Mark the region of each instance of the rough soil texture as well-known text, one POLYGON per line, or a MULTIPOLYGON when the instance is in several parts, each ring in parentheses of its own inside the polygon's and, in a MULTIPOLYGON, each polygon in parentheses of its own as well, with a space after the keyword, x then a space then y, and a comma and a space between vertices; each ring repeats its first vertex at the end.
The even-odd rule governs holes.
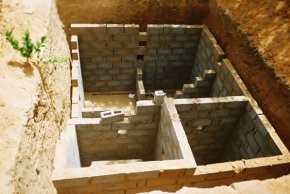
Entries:
MULTIPOLYGON (((69 63, 58 65, 50 64, 42 66, 41 70, 44 75, 44 85, 42 83, 38 69, 33 66, 23 63, 23 59, 11 49, 11 46, 7 44, 2 34, 0 36, 0 86, 0 129, 0 193, 22 193, 36 194, 43 193, 51 194, 56 193, 51 181, 55 144, 59 137, 60 133, 65 126, 70 112, 70 78, 69 63)), ((58 56, 69 57, 69 51, 65 36, 53 1, 35 1, 3 0, 1 3, 1 22, 0 29, 1 33, 5 28, 13 28, 18 40, 21 36, 25 28, 29 28, 33 40, 39 39, 43 35, 47 35, 48 42, 43 53, 44 56, 54 55, 58 56)))
POLYGON ((161 23, 176 24, 180 23, 193 24, 199 24, 208 12, 207 7, 207 0, 173 0, 169 1, 163 0, 108 0, 77 0, 73 1, 67 0, 57 0, 57 5, 61 19, 64 23, 67 30, 71 23, 119 23, 123 24, 128 23, 134 23, 139 24, 144 30, 144 26, 149 23, 161 23))
POLYGON ((290 85, 290 38, 290 1, 284 0, 273 1, 269 0, 265 0, 261 1, 257 0, 248 1, 244 0, 231 1, 225 0, 218 0, 220 7, 221 5, 224 9, 228 9, 232 18, 240 23, 241 27, 246 33, 250 40, 254 41, 258 50, 263 56, 267 63, 270 67, 274 68, 275 74, 279 77, 285 80, 290 85))
MULTIPOLYGON (((181 194, 285 194, 289 193, 290 189, 290 176, 284 176, 278 179, 271 179, 263 181, 254 180, 245 182, 235 183, 229 186, 221 186, 207 189, 195 188, 191 188, 185 187, 174 193, 181 194)), ((148 192, 146 193, 155 194, 164 194, 169 192, 155 191, 151 191, 153 192, 148 192)))
POLYGON ((290 22, 289 1, 266 1, 242 1, 232 2, 219 0, 210 2, 209 7, 210 13, 205 20, 205 22, 214 34, 220 44, 235 67, 237 71, 260 106, 276 130, 278 134, 286 146, 290 149, 290 86, 289 82, 290 78, 290 65, 289 61, 290 57, 289 51, 290 43, 290 22))

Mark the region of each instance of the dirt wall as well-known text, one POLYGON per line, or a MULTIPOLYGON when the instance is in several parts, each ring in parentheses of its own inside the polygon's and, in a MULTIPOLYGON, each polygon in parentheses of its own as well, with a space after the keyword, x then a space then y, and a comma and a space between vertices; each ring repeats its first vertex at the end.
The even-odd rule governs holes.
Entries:
MULTIPOLYGON (((61 64, 53 64, 49 63, 45 65, 39 63, 40 69, 28 64, 24 64, 22 58, 7 44, 3 35, 0 35, 1 42, 0 63, 1 61, 0 80, 1 85, 0 94, 0 111, 1 115, 0 124, 0 143, 1 159, 0 168, 0 193, 23 193, 36 194, 43 193, 52 194, 56 192, 51 181, 51 175, 53 168, 53 162, 55 146, 61 132, 66 124, 70 110, 70 68, 68 62, 61 64), (42 82, 39 70, 43 73, 42 82)), ((14 1, 4 0, 3 5, 0 31, 2 32, 4 28, 13 29, 16 37, 20 39, 24 29, 29 29, 33 42, 41 36, 46 35, 48 39, 42 56, 60 56, 69 58, 70 54, 66 38, 56 11, 54 1, 14 1)))
POLYGON ((67 30, 71 23, 113 23, 126 24, 135 23, 140 25, 142 31, 147 31, 144 29, 146 24, 198 24, 202 23, 202 19, 207 15, 207 4, 208 0, 175 0, 169 1, 161 0, 157 1, 145 0, 97 0, 99 1, 91 0, 77 0, 73 1, 67 0, 57 0, 57 5, 61 19, 67 30))
MULTIPOLYGON (((231 61, 242 79, 276 130, 282 140, 287 147, 290 148, 290 143, 288 140, 290 137, 289 123, 290 117, 289 113, 290 111, 289 101, 290 97, 290 90, 288 89, 286 84, 281 81, 283 78, 276 72, 282 69, 287 70, 287 57, 279 67, 274 66, 279 62, 271 64, 270 61, 265 58, 266 53, 261 52, 265 47, 259 46, 259 40, 248 37, 249 32, 243 28, 244 20, 240 21, 232 16, 223 4, 218 1, 210 1, 210 14, 205 20, 205 22, 211 30, 224 50, 228 57, 231 61)), ((281 46, 281 51, 289 46, 283 43, 281 46)), ((287 34, 283 37, 287 40, 287 34)), ((250 10, 255 8, 249 6, 250 10)), ((256 22, 261 22, 258 18, 256 22)))

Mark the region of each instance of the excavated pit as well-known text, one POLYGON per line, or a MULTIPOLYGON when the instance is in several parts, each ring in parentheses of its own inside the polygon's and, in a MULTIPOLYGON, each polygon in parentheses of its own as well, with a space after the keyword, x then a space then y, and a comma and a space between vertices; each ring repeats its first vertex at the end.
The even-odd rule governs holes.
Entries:
POLYGON ((72 68, 72 112, 67 131, 63 133, 60 142, 57 147, 53 182, 59 192, 73 192, 77 188, 80 193, 98 192, 102 193, 111 192, 135 193, 159 189, 165 191, 175 191, 183 186, 209 187, 253 179, 262 179, 280 176, 288 172, 290 159, 288 151, 255 101, 209 30, 204 25, 148 25, 146 32, 140 30, 139 25, 133 24, 72 24, 71 29, 74 34, 71 39, 73 63, 72 68), (164 94, 158 90, 163 90, 167 96, 157 94, 164 94))

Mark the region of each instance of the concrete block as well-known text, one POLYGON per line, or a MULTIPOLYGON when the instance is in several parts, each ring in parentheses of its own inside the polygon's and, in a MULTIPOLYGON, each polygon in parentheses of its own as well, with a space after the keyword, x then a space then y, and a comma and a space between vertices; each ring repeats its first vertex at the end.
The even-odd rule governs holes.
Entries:
POLYGON ((117 75, 121 73, 121 68, 110 68, 112 69, 108 69, 108 74, 111 75, 117 75))
POLYGON ((180 56, 178 55, 171 55, 167 56, 168 58, 168 60, 172 61, 176 61, 180 60, 180 56))
POLYGON ((80 115, 80 109, 79 104, 72 104, 71 113, 71 118, 78 118, 80 115))
POLYGON ((157 106, 153 101, 145 100, 141 100, 136 102, 136 113, 139 114, 148 114, 157 113, 159 111, 160 107, 161 106, 157 106))
POLYGON ((95 57, 91 57, 91 62, 106 62, 106 57, 102 56, 93 56, 95 57))
POLYGON ((142 68, 144 66, 144 62, 139 60, 138 61, 133 63, 133 67, 136 68, 142 68))
POLYGON ((194 85, 198 87, 203 86, 211 86, 211 83, 213 82, 206 80, 202 79, 202 77, 195 77, 194 85))
POLYGON ((107 56, 107 61, 108 63, 112 63, 121 62, 121 56, 113 55, 109 56, 107 56))
POLYGON ((181 60, 188 61, 193 61, 194 60, 194 56, 193 55, 189 55, 185 54, 186 55, 181 55, 181 60))
POLYGON ((204 70, 203 75, 204 76, 202 76, 204 80, 214 80, 216 76, 216 72, 213 70, 204 70))
POLYGON ((169 46, 171 48, 182 48, 182 42, 176 41, 170 41, 169 46))
POLYGON ((130 74, 120 74, 122 75, 117 75, 116 78, 120 80, 130 80, 134 78, 134 75, 130 74))
POLYGON ((156 49, 160 48, 161 45, 159 41, 148 41, 146 45, 146 47, 150 49, 155 48, 156 49))
POLYGON ((124 121, 115 123, 112 124, 112 130, 133 130, 135 128, 135 124, 131 123, 130 122, 128 118, 125 118, 124 121))
POLYGON ((71 37, 70 48, 73 49, 77 49, 78 47, 78 39, 77 35, 72 35, 71 37))
POLYGON ((136 85, 137 99, 140 100, 145 100, 146 98, 145 90, 144 85, 142 80, 137 80, 136 85))
POLYGON ((123 48, 137 49, 139 46, 139 42, 137 41, 126 41, 128 42, 123 42, 122 44, 123 48))
POLYGON ((149 40, 149 37, 147 32, 139 32, 138 41, 141 41, 145 42, 149 40))
POLYGON ((110 41, 114 40, 113 37, 113 36, 106 34, 99 34, 95 36, 94 35, 94 40, 97 41, 101 41, 105 42, 106 41, 110 41))
POLYGON ((194 93, 198 92, 198 88, 196 88, 194 84, 184 84, 182 90, 183 93, 187 94, 194 93))
POLYGON ((135 71, 135 69, 131 68, 122 68, 121 71, 122 69, 122 74, 133 74, 135 71))
POLYGON ((107 48, 107 44, 104 42, 97 42, 93 43, 91 47, 97 49, 103 49, 107 48))
POLYGON ((106 124, 118 122, 123 121, 124 119, 125 114, 124 113, 122 110, 117 110, 113 111, 107 111, 101 112, 100 116, 101 118, 100 123, 102 124, 106 124))
POLYGON ((143 73, 142 68, 137 68, 136 73, 137 80, 142 80, 143 76, 143 73))
POLYGON ((194 25, 186 25, 185 28, 185 33, 187 34, 196 35, 200 35, 202 28, 202 26, 194 25))
POLYGON ((148 24, 147 26, 147 30, 148 34, 160 34, 164 32, 163 29, 164 29, 163 25, 155 24, 148 24))
POLYGON ((149 35, 149 41, 159 41, 160 39, 159 40, 159 35, 151 35, 153 34, 149 35))
POLYGON ((170 49, 157 49, 157 54, 166 55, 172 54, 171 53, 172 50, 170 49))
POLYGON ((98 78, 99 80, 104 81, 112 80, 112 76, 110 75, 99 75, 98 78))
POLYGON ((84 69, 87 70, 97 69, 98 68, 97 65, 88 63, 86 64, 84 64, 84 69))
POLYGON ((73 31, 89 32, 88 31, 95 33, 102 34, 106 33, 106 24, 71 24, 71 27, 73 31))
POLYGON ((133 79, 131 80, 122 80, 121 83, 122 86, 134 86, 135 82, 133 79))
POLYGON ((112 34, 120 34, 124 32, 124 25, 120 24, 107 24, 107 33, 112 34))
POLYGON ((119 81, 109 80, 111 81, 107 82, 107 85, 110 86, 120 86, 121 84, 121 82, 119 81))
POLYGON ((119 67, 124 68, 132 68, 133 66, 133 62, 128 62, 122 61, 119 66, 119 67))
POLYGON ((122 56, 122 61, 136 62, 137 60, 137 56, 135 55, 130 54, 122 56))
POLYGON ((131 115, 130 117, 130 121, 133 123, 151 123, 153 119, 153 115, 149 114, 147 115, 131 115))
POLYGON ((210 61, 214 63, 216 62, 219 62, 224 58, 225 54, 219 45, 213 45, 213 57, 212 55, 213 59, 210 61))
POLYGON ((139 24, 125 24, 124 27, 125 33, 128 34, 138 34, 139 32, 139 24))
POLYGON ((72 87, 72 103, 74 104, 75 103, 79 103, 79 97, 80 99, 79 92, 79 87, 72 87))
POLYGON ((158 61, 158 55, 144 55, 144 61, 158 61))
POLYGON ((71 54, 73 60, 78 60, 79 58, 79 54, 78 49, 72 49, 71 54))
POLYGON ((154 94, 154 103, 160 105, 162 104, 166 95, 162 90, 157 90, 159 91, 155 91, 154 94))
POLYGON ((195 48, 197 45, 197 43, 193 42, 184 42, 183 44, 183 48, 195 48))
POLYGON ((107 43, 106 46, 107 48, 112 49, 121 49, 122 47, 122 42, 118 41, 111 41, 107 43))
POLYGON ((122 55, 120 56, 124 55, 128 55, 132 54, 132 50, 128 49, 116 49, 118 50, 114 50, 114 55, 122 55))
POLYGON ((170 41, 174 40, 175 36, 174 38, 174 35, 170 35, 166 34, 167 35, 160 35, 159 38, 161 41, 170 41))
POLYGON ((186 53, 186 50, 184 49, 178 48, 173 48, 172 53, 172 54, 181 55, 182 55, 186 53))
POLYGON ((134 54, 137 55, 144 55, 145 54, 147 49, 146 48, 145 46, 139 46, 138 48, 134 50, 134 54))
POLYGON ((113 35, 113 40, 116 41, 121 41, 119 42, 124 41, 129 41, 130 40, 130 36, 128 35, 113 35))
POLYGON ((79 78, 78 71, 78 67, 74 66, 72 68, 71 83, 72 87, 77 87, 78 85, 78 76, 79 78))

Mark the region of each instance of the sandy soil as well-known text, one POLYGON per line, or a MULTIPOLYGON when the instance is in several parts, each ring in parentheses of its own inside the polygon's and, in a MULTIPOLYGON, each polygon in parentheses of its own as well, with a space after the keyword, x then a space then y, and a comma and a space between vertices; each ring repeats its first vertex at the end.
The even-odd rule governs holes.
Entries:
POLYGON ((255 42, 258 49, 262 54, 266 61, 274 70, 277 76, 287 82, 288 86, 290 86, 290 16, 290 1, 284 0, 273 1, 271 0, 265 0, 261 1, 257 0, 242 0, 234 1, 222 0, 218 0, 224 8, 229 10, 233 18, 239 22, 242 28, 247 34, 250 40, 252 40, 255 42))
MULTIPOLYGON (((227 3, 223 4, 223 2, 215 1, 211 1, 209 9, 211 10, 210 15, 205 20, 205 22, 216 36, 220 44, 235 67, 237 71, 260 106, 276 130, 278 134, 286 146, 290 149, 290 142, 288 141, 290 137, 290 94, 289 85, 287 85, 285 79, 279 76, 278 72, 289 69, 287 62, 287 56, 284 62, 275 57, 271 60, 278 62, 274 65, 267 60, 268 53, 265 51, 268 47, 261 46, 261 40, 247 35, 250 34, 244 29, 249 19, 236 18, 232 16, 231 11, 232 8, 227 9, 227 3)), ((243 16, 256 10, 260 10, 259 14, 269 15, 272 9, 267 12, 268 4, 260 3, 256 3, 254 7, 252 1, 245 5, 250 11, 246 12, 240 12, 240 16, 243 16)), ((289 33, 282 36, 277 35, 277 37, 283 44, 279 44, 276 42, 270 42, 268 46, 276 50, 277 54, 281 50, 287 49, 289 46, 289 33), (279 45, 279 49, 277 49, 277 45, 279 45)), ((264 19, 260 20, 256 18, 256 23, 263 23, 265 29, 276 28, 280 31, 285 31, 285 27, 274 24, 272 24, 272 20, 264 19)), ((289 29, 289 23, 287 18, 279 17, 279 23, 286 23, 289 29)), ((263 41, 270 37, 263 35, 263 41)), ((283 10, 277 12, 283 15, 283 10)), ((244 0, 243 4, 248 1, 244 0)), ((251 31, 255 31, 254 27, 251 31)), ((272 1, 270 5, 274 4, 272 1)), ((258 28, 262 26, 261 24, 258 28)))
POLYGON ((58 0, 57 5, 61 19, 64 23, 67 30, 71 23, 135 23, 140 24, 141 28, 144 29, 144 25, 150 23, 167 23, 171 24, 182 23, 201 23, 203 17, 208 13, 206 5, 207 1, 201 0, 173 0, 169 1, 163 0, 108 0, 76 0, 72 2, 69 0, 58 0), (192 14, 193 12, 197 14, 192 14), (92 13, 94 14, 87 14, 92 13))
MULTIPOLYGON (((263 181, 259 181, 257 180, 241 182, 239 183, 235 183, 230 186, 221 186, 207 189, 197 188, 191 188, 185 187, 174 193, 181 194, 288 194, 290 189, 290 176, 285 176, 278 179, 271 179, 263 181)), ((163 194, 167 193, 170 194, 168 192, 156 191, 148 192, 148 193, 153 194, 163 194)))
MULTIPOLYGON (((41 81, 38 69, 30 65, 25 65, 22 58, 12 50, 10 45, 7 44, 2 34, 0 36, 0 86, 0 153, 0 193, 17 193, 21 194, 26 193, 33 194, 46 193, 51 194, 56 193, 51 181, 51 174, 53 169, 54 147, 60 133, 64 126, 69 115, 70 101, 70 83, 69 64, 64 64, 57 66, 49 64, 41 68, 44 75, 44 86, 41 81)), ((14 29, 14 32, 18 39, 22 36, 22 32, 25 28, 29 29, 33 40, 39 39, 40 36, 47 35, 48 40, 44 55, 58 55, 69 57, 69 52, 65 37, 54 6, 53 1, 11 0, 3 0, 1 3, 0 31, 2 32, 5 28, 14 29)))
POLYGON ((90 92, 86 92, 85 95, 85 107, 94 107, 95 109, 106 110, 112 110, 121 109, 123 110, 125 114, 130 115, 131 111, 134 111, 135 109, 136 103, 135 98, 131 99, 128 96, 129 92, 128 94, 117 94, 105 95, 95 94, 90 92))

